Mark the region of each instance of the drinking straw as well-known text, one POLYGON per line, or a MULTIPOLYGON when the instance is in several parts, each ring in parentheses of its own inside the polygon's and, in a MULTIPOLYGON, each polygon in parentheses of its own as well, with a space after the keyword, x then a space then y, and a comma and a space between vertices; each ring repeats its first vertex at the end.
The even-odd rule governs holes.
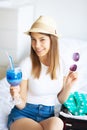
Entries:
POLYGON ((14 70, 14 66, 12 56, 9 56, 9 60, 11 69, 14 70))
POLYGON ((12 56, 9 55, 7 51, 6 53, 7 57, 8 57, 11 69, 14 70, 14 65, 12 56))

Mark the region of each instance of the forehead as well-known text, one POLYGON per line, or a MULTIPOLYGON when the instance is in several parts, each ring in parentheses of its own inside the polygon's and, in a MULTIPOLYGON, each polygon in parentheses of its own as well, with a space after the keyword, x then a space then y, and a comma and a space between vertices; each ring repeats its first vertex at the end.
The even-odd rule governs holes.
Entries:
POLYGON ((31 35, 31 37, 36 38, 34 37, 38 38, 45 37, 49 37, 49 35, 48 34, 40 33, 32 32, 31 35))

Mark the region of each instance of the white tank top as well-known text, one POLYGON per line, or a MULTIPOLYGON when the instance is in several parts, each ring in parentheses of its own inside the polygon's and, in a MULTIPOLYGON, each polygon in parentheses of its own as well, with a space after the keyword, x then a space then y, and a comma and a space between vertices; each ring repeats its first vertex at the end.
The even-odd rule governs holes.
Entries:
POLYGON ((31 60, 28 56, 25 60, 24 59, 20 65, 22 70, 23 78, 23 80, 28 80, 28 88, 29 86, 28 92, 28 96, 27 101, 28 103, 37 104, 41 104, 49 106, 51 106, 55 105, 56 100, 57 96, 57 94, 61 91, 63 84, 63 77, 62 68, 60 67, 61 68, 60 73, 56 73, 58 74, 58 79, 54 80, 51 79, 49 74, 46 74, 48 67, 42 64, 41 63, 42 67, 41 73, 39 79, 35 78, 31 75, 31 69, 32 67, 31 60))

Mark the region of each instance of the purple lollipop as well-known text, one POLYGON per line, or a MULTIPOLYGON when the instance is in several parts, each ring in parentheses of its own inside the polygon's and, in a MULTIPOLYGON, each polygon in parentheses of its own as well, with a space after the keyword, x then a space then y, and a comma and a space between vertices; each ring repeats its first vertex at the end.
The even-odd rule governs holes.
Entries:
POLYGON ((70 66, 70 71, 76 71, 77 67, 77 66, 78 65, 74 64, 70 66))
POLYGON ((73 57, 72 57, 75 62, 77 62, 79 60, 80 56, 81 55, 77 52, 75 53, 73 53, 73 57))
MULTIPOLYGON (((76 53, 73 53, 73 57, 72 58, 75 62, 79 61, 80 57, 80 55, 77 51, 76 53)), ((70 66, 70 71, 76 71, 77 70, 77 66, 78 65, 74 64, 70 66)))

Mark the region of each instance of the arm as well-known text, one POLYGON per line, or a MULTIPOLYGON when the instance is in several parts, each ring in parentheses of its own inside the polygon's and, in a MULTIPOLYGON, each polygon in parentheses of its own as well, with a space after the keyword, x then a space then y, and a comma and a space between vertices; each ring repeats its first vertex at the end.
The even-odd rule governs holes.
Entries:
POLYGON ((23 109, 25 107, 27 98, 27 88, 28 90, 27 86, 28 86, 27 80, 23 80, 20 85, 21 86, 14 87, 10 87, 10 92, 14 100, 15 99, 20 98, 21 99, 21 103, 15 106, 18 107, 16 108, 23 109))
POLYGON ((64 77, 63 86, 62 90, 60 92, 57 96, 61 104, 62 103, 63 104, 68 98, 69 97, 72 86, 73 86, 77 79, 77 73, 75 72, 69 72, 68 76, 66 77, 64 77))

